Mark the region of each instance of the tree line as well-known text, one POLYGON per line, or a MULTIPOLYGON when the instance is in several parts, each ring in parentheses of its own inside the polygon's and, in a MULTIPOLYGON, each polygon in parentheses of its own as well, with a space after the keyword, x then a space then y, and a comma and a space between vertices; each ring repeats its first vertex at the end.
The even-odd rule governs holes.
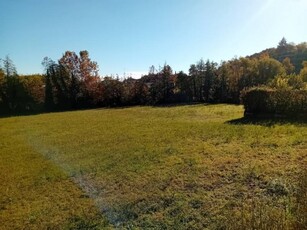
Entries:
POLYGON ((181 72, 174 72, 170 66, 166 64, 158 69, 153 66, 149 68, 148 74, 138 79, 129 78, 122 80, 117 77, 99 76, 97 63, 91 60, 87 51, 82 51, 78 54, 67 50, 60 59, 56 62, 47 57, 42 62, 46 74, 23 75, 19 76, 12 61, 8 56, 3 59, 0 70, 0 113, 12 114, 16 113, 70 110, 86 108, 139 105, 155 105, 171 103, 189 103, 193 102, 216 103, 240 103, 240 94, 243 89, 264 85, 277 89, 295 89, 306 90, 307 80, 307 43, 295 44, 288 44, 283 37, 276 49, 272 48, 254 55, 247 57, 234 58, 228 61, 224 61, 219 64, 213 61, 200 59, 197 63, 191 64, 188 73, 181 72), (296 64, 301 61, 300 66, 296 64))

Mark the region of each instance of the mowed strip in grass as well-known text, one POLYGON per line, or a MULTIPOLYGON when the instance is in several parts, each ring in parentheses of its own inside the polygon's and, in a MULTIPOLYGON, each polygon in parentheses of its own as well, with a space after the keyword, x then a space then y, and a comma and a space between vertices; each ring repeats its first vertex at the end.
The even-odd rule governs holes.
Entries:
POLYGON ((257 201, 269 217, 286 219, 281 224, 288 228, 287 216, 291 216, 291 210, 284 211, 291 203, 288 199, 296 199, 292 194, 298 183, 300 170, 306 166, 307 144, 307 128, 305 123, 282 123, 262 122, 249 124, 231 121, 242 117, 243 110, 242 106, 226 105, 194 105, 170 107, 138 107, 114 109, 103 109, 45 114, 32 116, 5 118, 0 119, 1 154, 0 163, 0 221, 4 229, 15 228, 61 228, 65 229, 81 227, 100 228, 114 227, 123 228, 155 228, 159 229, 174 228, 214 229, 232 225, 237 216, 243 227, 256 219, 261 225, 264 220, 250 216, 259 214, 249 211, 249 204, 257 201))

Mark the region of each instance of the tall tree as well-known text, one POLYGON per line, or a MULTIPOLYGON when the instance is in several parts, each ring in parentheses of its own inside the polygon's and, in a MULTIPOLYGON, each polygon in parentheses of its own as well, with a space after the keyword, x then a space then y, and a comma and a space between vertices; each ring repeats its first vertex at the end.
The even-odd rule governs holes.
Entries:
POLYGON ((16 68, 13 62, 9 57, 8 54, 2 61, 3 69, 5 73, 6 78, 16 76, 17 74, 16 68))
POLYGON ((53 88, 51 74, 52 74, 51 71, 52 66, 55 65, 54 61, 47 57, 45 57, 42 62, 41 64, 43 65, 46 73, 45 76, 45 100, 44 102, 45 106, 45 110, 50 111, 52 111, 53 110, 55 106, 53 92, 53 88))
POLYGON ((91 61, 88 51, 80 51, 80 56, 76 55, 75 53, 70 51, 66 51, 65 53, 59 61, 59 64, 63 66, 70 75, 70 97, 74 105, 78 101, 82 101, 83 106, 89 106, 96 103, 96 98, 101 97, 102 91, 101 93, 102 88, 100 83, 101 81, 98 74, 98 66, 96 62, 91 61))
POLYGON ((29 105, 31 98, 27 93, 17 73, 16 68, 12 60, 7 55, 2 61, 3 70, 2 75, 0 94, 3 110, 6 112, 15 113, 24 112, 29 110, 29 105))
MULTIPOLYGON (((69 76, 67 80, 67 92, 69 95, 71 106, 73 108, 77 108, 80 100, 84 97, 84 92, 82 93, 80 89, 81 87, 82 76, 81 71, 81 66, 79 57, 74 53, 76 52, 66 51, 59 61, 59 65, 63 67, 68 74, 69 76)), ((62 80, 63 83, 66 82, 62 80)))
POLYGON ((198 76, 197 72, 197 68, 195 64, 191 64, 189 70, 189 75, 192 81, 193 95, 193 101, 195 101, 199 100, 197 86, 197 76, 198 76))
POLYGON ((277 48, 280 49, 285 49, 286 48, 288 44, 286 39, 285 38, 284 36, 278 44, 277 48))
POLYGON ((197 83, 199 101, 201 101, 205 100, 204 91, 205 93, 205 87, 206 69, 206 65, 203 59, 201 59, 197 62, 196 66, 197 70, 197 75, 196 79, 197 83))
POLYGON ((161 74, 162 78, 163 87, 162 92, 163 90, 163 101, 165 102, 169 102, 169 100, 172 94, 172 90, 174 85, 172 85, 171 80, 172 73, 172 69, 169 65, 165 64, 160 74, 161 74))
POLYGON ((177 75, 177 83, 181 100, 184 101, 193 101, 193 83, 191 77, 182 71, 180 71, 177 75))
POLYGON ((0 112, 5 110, 6 109, 5 98, 6 100, 5 96, 6 98, 5 91, 5 76, 4 72, 0 67, 0 112))
POLYGON ((213 83, 213 90, 212 95, 214 103, 215 102, 221 102, 223 103, 228 102, 229 98, 228 91, 228 78, 227 71, 226 62, 222 62, 220 66, 217 70, 217 75, 214 80, 213 83))
POLYGON ((80 61, 81 83, 81 89, 83 92, 88 103, 95 104, 99 101, 102 96, 101 80, 98 73, 99 69, 97 62, 92 61, 89 57, 89 53, 85 50, 86 51, 80 51, 80 61))
POLYGON ((212 101, 211 95, 212 93, 213 87, 213 83, 215 79, 216 73, 216 68, 217 64, 208 60, 207 60, 205 64, 205 70, 204 81, 204 85, 203 90, 204 88, 204 100, 207 102, 212 101))

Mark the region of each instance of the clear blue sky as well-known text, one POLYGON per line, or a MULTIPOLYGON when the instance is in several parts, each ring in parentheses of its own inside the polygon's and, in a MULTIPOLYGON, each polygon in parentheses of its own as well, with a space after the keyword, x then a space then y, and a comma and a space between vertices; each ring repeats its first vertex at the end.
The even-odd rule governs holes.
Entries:
POLYGON ((290 42, 299 43, 307 40, 307 0, 0 0, 0 59, 8 54, 15 64, 19 74, 42 73, 43 69, 40 64, 45 55, 57 61, 66 50, 78 52, 82 50, 88 50, 92 59, 98 62, 101 75, 111 74, 136 73, 147 72, 151 65, 159 66, 166 62, 176 71, 184 70, 186 73, 190 64, 197 62, 200 58, 213 60, 217 62, 230 59, 236 56, 245 56, 269 47, 275 47, 283 36, 290 42))

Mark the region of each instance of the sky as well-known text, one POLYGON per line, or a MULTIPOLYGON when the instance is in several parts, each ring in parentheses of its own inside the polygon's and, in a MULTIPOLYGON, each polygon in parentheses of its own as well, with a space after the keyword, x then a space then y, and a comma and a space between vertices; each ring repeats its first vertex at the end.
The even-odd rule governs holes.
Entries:
POLYGON ((47 56, 56 61, 68 50, 78 53, 82 50, 89 50, 90 58, 98 63, 101 76, 109 75, 130 76, 137 77, 148 72, 150 66, 153 65, 157 68, 167 63, 177 72, 182 70, 188 72, 189 66, 202 58, 217 62, 255 53, 270 47, 276 47, 279 41, 284 37, 290 42, 299 43, 307 41, 307 0, 0 0, 0 58, 4 58, 7 54, 13 61, 19 74, 43 73, 42 59, 47 56))

